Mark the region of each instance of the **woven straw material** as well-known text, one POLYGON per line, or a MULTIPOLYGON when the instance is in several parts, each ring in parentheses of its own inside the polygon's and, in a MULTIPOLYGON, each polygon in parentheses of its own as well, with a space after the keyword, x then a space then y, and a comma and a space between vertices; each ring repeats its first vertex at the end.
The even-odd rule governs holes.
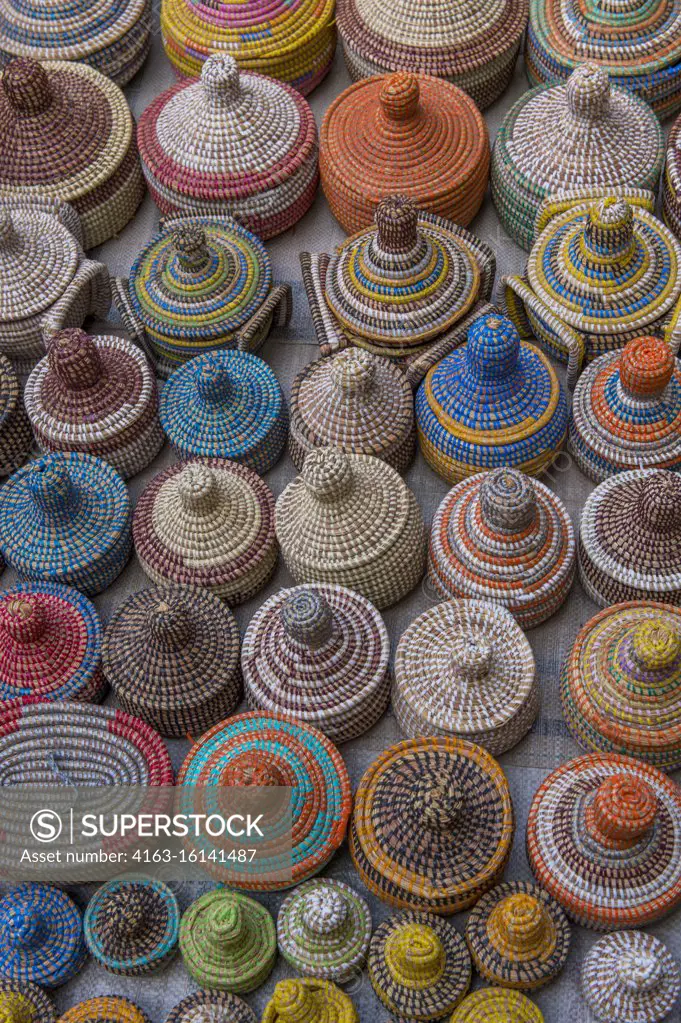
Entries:
POLYGON ((482 897, 470 913, 466 924, 465 937, 475 968, 490 983, 521 990, 534 990, 550 982, 561 972, 566 962, 570 945, 570 925, 560 906, 539 886, 523 881, 512 881, 500 884, 482 897))
POLYGON ((677 118, 668 135, 664 169, 662 175, 661 184, 662 208, 664 219, 677 238, 681 238, 681 160, 679 139, 681 131, 681 118, 677 118))
POLYGON ((268 599, 252 618, 244 637, 241 661, 247 699, 250 708, 282 713, 301 722, 315 726, 336 744, 356 738, 371 728, 387 709, 390 697, 389 659, 390 644, 386 627, 377 609, 361 595, 339 585, 319 584, 281 590, 268 599))
POLYGON ((179 83, 159 95, 142 114, 138 129, 138 141, 145 177, 154 200, 164 215, 180 214, 232 215, 264 240, 291 228, 308 209, 314 199, 318 182, 318 141, 316 125, 309 104, 294 89, 272 79, 239 70, 232 55, 214 55, 205 62, 199 81, 179 83))
POLYGON ((191 976, 204 988, 230 991, 235 994, 247 993, 256 989, 264 983, 273 968, 277 953, 275 924, 267 909, 251 898, 221 888, 205 894, 192 903, 182 918, 180 932, 180 948, 184 963, 191 976))
POLYGON ((587 499, 582 512, 578 550, 578 561, 580 581, 588 596, 602 607, 629 600, 645 599, 658 600, 677 605, 681 603, 681 476, 664 470, 634 470, 621 473, 601 483, 587 499))
POLYGON ((306 458, 302 474, 287 486, 276 502, 276 531, 285 563, 298 583, 322 582, 342 585, 357 591, 381 609, 396 603, 415 587, 425 572, 426 532, 421 512, 414 496, 396 471, 379 459, 361 455, 347 455, 337 449, 327 448, 311 452, 306 458))
POLYGON ((29 982, 13 981, 0 976, 0 1014, 7 1023, 56 1023, 57 1014, 53 1003, 49 996, 37 985, 29 982))
POLYGON ((25 408, 18 379, 9 360, 0 354, 0 477, 11 474, 19 468, 27 458, 33 445, 33 437, 29 420, 25 408))
POLYGON ((319 731, 274 714, 252 712, 235 716, 213 727, 194 746, 187 755, 178 776, 178 785, 228 786, 288 786, 294 789, 291 805, 291 846, 292 870, 289 878, 282 877, 282 853, 275 841, 271 856, 264 848, 257 864, 251 863, 242 871, 237 863, 230 869, 210 861, 204 868, 215 878, 237 888, 253 891, 275 891, 302 883, 323 869, 343 842, 352 804, 349 777, 343 760, 335 746, 319 731))
POLYGON ((53 583, 24 583, 4 591, 0 597, 0 701, 23 697, 84 702, 98 702, 105 696, 108 687, 101 670, 102 629, 98 613, 93 604, 76 590, 53 583))
POLYGON ((65 983, 77 974, 84 964, 87 952, 83 939, 81 912, 66 893, 47 885, 24 883, 13 887, 0 901, 0 974, 12 981, 36 983, 45 988, 55 988, 65 983))
POLYGON ((151 463, 163 445, 164 437, 158 414, 158 395, 155 376, 142 351, 130 341, 113 336, 92 337, 80 329, 72 328, 55 333, 48 342, 48 353, 32 371, 25 388, 24 401, 37 443, 43 451, 74 451, 100 457, 126 478, 136 475, 151 463))
POLYGON ((86 65, 62 61, 38 61, 19 57, 4 69, 0 85, 0 196, 32 194, 53 196, 71 204, 80 217, 86 249, 99 245, 120 232, 135 213, 144 195, 144 184, 136 146, 133 117, 119 86, 86 65))
POLYGON ((58 1023, 150 1023, 147 1017, 139 1007, 127 998, 112 996, 102 996, 93 998, 77 1003, 70 1008, 59 1018, 58 1023))
POLYGON ((247 352, 221 351, 197 356, 173 374, 163 388, 160 410, 162 426, 175 452, 183 459, 199 456, 227 458, 248 466, 261 475, 269 471, 281 456, 288 436, 288 413, 280 386, 272 370, 262 359, 247 352))
POLYGON ((415 407, 418 440, 423 456, 432 469, 452 484, 482 470, 504 466, 537 476, 553 462, 567 435, 568 409, 564 393, 548 358, 529 342, 522 342, 512 321, 491 313, 475 321, 469 329, 466 344, 452 352, 428 371, 416 394, 415 407))
POLYGON ((625 1021, 629 1023, 659 1023, 669 1015, 681 992, 681 973, 679 966, 663 943, 651 935, 636 931, 624 931, 603 937, 591 947, 582 964, 581 979, 584 998, 597 1019, 606 1023, 625 1021))
POLYGON ((632 758, 614 754, 594 753, 576 758, 553 771, 540 786, 530 808, 527 826, 527 855, 537 881, 561 904, 569 917, 582 926, 603 931, 645 926, 662 918, 681 903, 681 788, 655 767, 632 758))
POLYGON ((466 994, 471 982, 471 961, 464 941, 452 924, 430 913, 407 912, 389 918, 376 929, 371 940, 368 958, 369 978, 376 994, 393 1015, 401 1019, 420 1021, 440 1019, 454 1009, 466 994))
POLYGON ((39 60, 53 59, 84 62, 121 86, 127 84, 140 69, 149 51, 151 35, 151 0, 83 0, 58 0, 47 5, 39 0, 7 0, 0 11, 0 62, 4 63, 15 57, 27 57, 39 60))
POLYGON ((599 4, 587 5, 575 0, 530 0, 530 16, 525 51, 526 70, 531 84, 565 81, 577 65, 588 59, 608 68, 615 85, 623 87, 645 99, 661 119, 672 116, 681 106, 681 78, 678 71, 681 58, 681 11, 658 0, 632 0, 613 9, 599 4))
POLYGON ((365 899, 350 886, 340 881, 328 879, 313 879, 298 887, 282 903, 277 918, 277 937, 279 950, 286 960, 298 973, 343 984, 357 979, 363 968, 371 936, 372 924, 369 906, 365 899))
POLYGON ((120 705, 155 728, 161 735, 174 738, 201 734, 211 726, 234 712, 240 701, 242 690, 239 668, 239 630, 234 616, 218 598, 204 589, 175 586, 166 586, 135 592, 116 608, 107 625, 102 651, 103 669, 120 705))
POLYGON ((84 918, 85 940, 90 953, 108 972, 130 976, 139 976, 157 972, 167 965, 175 954, 179 931, 180 913, 176 898, 170 889, 160 881, 139 877, 127 877, 109 882, 98 889, 89 901, 84 918))
POLYGON ((463 740, 446 737, 422 738, 397 744, 383 752, 366 771, 357 790, 349 836, 350 853, 360 877, 370 892, 397 908, 428 910, 444 915, 456 913, 473 905, 480 896, 500 880, 509 857, 514 831, 514 816, 508 784, 499 764, 481 747, 463 740))
POLYGON ((645 102, 626 90, 611 87, 607 70, 595 64, 582 64, 573 71, 567 83, 529 91, 516 102, 505 117, 495 141, 492 157, 491 180, 494 205, 506 232, 525 249, 530 250, 534 237, 534 225, 543 200, 549 192, 572 187, 632 186, 656 191, 664 157, 664 139, 658 119, 645 102))
POLYGON ((207 588, 232 606, 250 599, 267 583, 276 566, 278 549, 274 528, 274 498, 268 487, 252 469, 224 459, 212 458, 175 464, 157 474, 142 493, 136 505, 133 521, 133 539, 138 559, 149 578, 159 586, 169 582, 207 588))
POLYGON ((582 472, 598 483, 618 472, 635 468, 644 469, 657 468, 681 471, 681 365, 663 339, 651 337, 641 337, 628 342, 623 351, 604 354, 583 372, 574 391, 568 438, 568 448, 582 472))
POLYGON ((200 1023, 200 1021, 229 1021, 229 1023, 258 1023, 257 1017, 244 1000, 233 994, 221 991, 197 991, 187 996, 173 1008, 167 1017, 165 1023, 200 1023))
POLYGON ((208 54, 227 52, 235 57, 242 69, 268 75, 287 83, 305 96, 322 81, 331 66, 336 44, 333 0, 298 0, 294 2, 254 0, 239 2, 232 0, 218 0, 210 5, 196 0, 163 0, 161 11, 161 30, 167 55, 180 75, 198 77, 208 54))
POLYGON ((561 676, 561 698, 564 717, 576 741, 585 749, 629 754, 667 771, 681 770, 681 609, 651 600, 615 605, 596 615, 581 628, 566 659, 561 676))
POLYGON ((449 1023, 544 1023, 544 1017, 536 1004, 520 992, 511 989, 485 988, 476 991, 466 997, 454 1013, 449 1023))
POLYGON ((428 568, 428 580, 441 599, 474 598, 505 606, 511 612, 522 629, 535 627, 551 617, 565 601, 575 576, 576 564, 576 544, 573 526, 565 505, 547 486, 514 470, 497 469, 476 475, 452 488, 436 510, 431 529, 428 568))
POLYGON ((581 189, 556 193, 545 200, 536 225, 536 235, 524 276, 504 277, 506 306, 522 337, 533 337, 550 355, 568 364, 568 382, 573 387, 584 363, 599 355, 623 347, 630 340, 647 333, 665 338, 675 352, 681 339, 678 317, 681 310, 681 246, 669 229, 653 216, 653 195, 637 188, 581 189))
POLYGON ((388 360, 358 349, 351 348, 310 363, 294 379, 291 390, 289 452, 296 467, 301 470, 306 456, 312 450, 329 446, 337 448, 349 454, 362 454, 379 457, 401 473, 405 472, 412 460, 415 449, 415 428, 412 390, 402 370, 388 360))
POLYGON ((334 215, 349 235, 371 226, 378 201, 397 194, 410 198, 422 209, 467 227, 480 208, 489 176, 490 150, 486 125, 474 102, 456 86, 430 76, 401 72, 393 75, 376 77, 353 84, 332 102, 325 113, 320 132, 320 171, 323 190, 334 215))
POLYGON ((100 459, 78 452, 48 454, 20 469, 10 477, 0 491, 0 549, 5 560, 24 579, 64 583, 75 587, 90 597, 106 589, 123 570, 131 552, 130 499, 123 480, 110 466, 100 459))
POLYGON ((261 1023, 330 1023, 359 1023, 359 1017, 350 997, 330 981, 315 978, 280 981, 275 987, 272 998, 265 1008, 261 1023))
POLYGON ((535 662, 529 642, 506 609, 482 600, 455 600, 436 605, 419 615, 403 633, 396 649, 392 704, 401 732, 410 739, 425 735, 460 737, 479 744, 495 757, 518 743, 532 726, 539 709, 539 692, 535 676, 535 662))
POLYGON ((111 291, 108 270, 102 264, 86 258, 81 248, 82 236, 81 223, 75 211, 59 200, 19 193, 0 200, 0 279, 3 285, 0 301, 0 349, 14 364, 18 372, 28 372, 45 352, 45 337, 64 327, 80 325, 89 314, 104 318, 108 313, 111 299, 111 291))

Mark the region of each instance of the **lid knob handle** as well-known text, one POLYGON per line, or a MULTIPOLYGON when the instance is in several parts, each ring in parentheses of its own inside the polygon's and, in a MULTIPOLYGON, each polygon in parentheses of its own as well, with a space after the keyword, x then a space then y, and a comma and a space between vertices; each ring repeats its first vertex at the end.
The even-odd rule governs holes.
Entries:
POLYGON ((385 958, 389 973, 397 984, 418 990, 430 987, 438 981, 444 972, 446 959, 444 947, 438 935, 429 925, 411 923, 399 926, 389 934, 385 944, 385 958))
POLYGON ((376 373, 376 359, 370 353, 358 348, 351 347, 343 350, 333 357, 332 364, 332 372, 334 383, 338 390, 345 395, 356 394, 364 394, 370 389, 376 373))
POLYGON ((26 592, 26 594, 10 595, 0 603, 0 626, 16 643, 32 643, 39 639, 45 630, 46 618, 42 605, 35 595, 26 592))
POLYGON ((642 994, 653 990, 658 987, 664 977, 664 969, 662 959, 651 950, 631 948, 633 949, 623 950, 616 967, 619 982, 629 991, 636 994, 642 994))
POLYGON ((60 331, 53 335, 48 344, 48 362, 51 370, 68 390, 80 391, 94 386, 101 376, 103 367, 95 339, 79 328, 69 328, 60 331))
POLYGON ((345 453, 335 448, 326 448, 310 451, 305 459, 302 472, 302 477, 309 492, 319 501, 330 503, 338 500, 351 490, 353 479, 353 475, 350 460, 345 453))
POLYGON ((196 224, 186 223, 172 231, 172 244, 175 251, 180 269, 186 273, 195 273, 203 269, 210 260, 210 254, 207 244, 206 232, 196 224))
POLYGON ((225 403, 229 397, 231 389, 231 380, 228 361, 220 356, 218 352, 199 360, 195 372, 195 381, 197 390, 200 397, 206 403, 215 405, 225 403))
POLYGON ((285 1023, 317 1023, 322 1017, 318 1012, 314 997, 311 990, 299 980, 292 979, 278 982, 275 987, 272 1002, 278 1019, 285 1023))
POLYGON ((235 898, 227 894, 211 906, 206 916, 206 928, 213 944, 226 951, 237 948, 242 942, 244 936, 246 923, 241 905, 235 898))
POLYGON ((586 822, 587 830, 596 841, 603 845, 627 847, 634 844, 646 835, 654 824, 657 811, 657 798, 653 789, 644 781, 634 774, 618 774, 607 777, 599 786, 586 812, 586 822))
POLYGON ((375 212, 375 221, 377 228, 377 246, 383 253, 397 254, 410 252, 416 245, 418 240, 418 209, 416 205, 411 199, 401 196, 392 196, 383 199, 377 204, 375 212))
POLYGON ((508 896, 499 902, 490 916, 488 924, 488 932, 492 938, 496 934, 502 939, 500 943, 520 953, 529 953, 542 944, 547 931, 547 923, 545 913, 539 900, 533 895, 523 892, 519 892, 508 896))
POLYGON ((454 827, 460 818, 464 804, 463 793, 454 779, 450 781, 445 780, 436 784, 428 785, 422 789, 418 796, 421 811, 425 825, 433 830, 448 830, 454 827))
POLYGON ((610 85, 608 73, 606 69, 597 65, 587 63, 576 68, 569 77, 566 88, 568 105, 571 114, 576 118, 592 121, 600 119, 607 111, 610 100, 610 85))
POLYGON ((212 101, 223 104, 232 102, 238 98, 241 90, 239 68, 236 61, 231 54, 211 54, 204 63, 201 73, 201 81, 204 91, 212 101))
POLYGON ((30 906, 17 905, 10 908, 5 918, 3 928, 5 940, 8 948, 17 950, 34 948, 42 942, 44 930, 41 918, 30 906))
POLYGON ((386 119, 396 122, 400 122, 412 119, 418 110, 420 95, 420 90, 418 78, 415 74, 405 71, 398 71, 387 78, 380 91, 379 96, 380 107, 386 119))
POLYGON ((345 922, 348 914, 347 904, 339 891, 330 887, 321 887, 307 893, 304 897, 304 903, 302 909, 302 917, 305 928, 315 936, 327 936, 338 932, 345 922))
POLYGON ((620 381, 626 392, 639 399, 653 398, 662 394, 670 382, 675 368, 675 358, 668 344, 662 339, 649 336, 645 336, 631 340, 623 349, 620 359, 619 369, 620 381))
POLYGON ((676 474, 665 470, 651 470, 644 479, 637 503, 637 511, 641 519, 650 529, 660 533, 675 533, 681 531, 681 481, 676 474))
POLYGON ((245 752, 236 757, 225 766, 220 775, 220 784, 229 787, 252 788, 271 788, 285 786, 287 782, 282 772, 274 760, 263 755, 263 753, 245 752))
POLYGON ((495 379, 509 376, 514 370, 518 361, 520 350, 520 337, 513 323, 507 318, 500 315, 492 314, 478 318, 471 326, 467 334, 466 357, 468 366, 479 379, 495 379))
POLYGON ((184 600, 174 595, 167 594, 162 596, 152 604, 147 613, 147 620, 150 633, 153 640, 157 645, 167 649, 176 650, 182 649, 190 642, 194 635, 194 629, 187 604, 184 600))
POLYGON ((492 643, 482 632, 474 630, 467 633, 461 632, 455 633, 451 638, 450 661, 455 674, 459 677, 463 677, 467 681, 472 682, 483 679, 489 674, 493 653, 492 643))
POLYGON ((330 605, 321 592, 310 588, 296 589, 285 601, 280 612, 285 631, 292 639, 314 649, 318 649, 326 643, 333 633, 333 614, 330 605))
POLYGON ((635 629, 633 635, 633 647, 634 655, 638 663, 648 672, 659 672, 672 667, 681 657, 681 634, 669 624, 660 618, 655 618, 639 624, 635 629))
POLYGON ((61 516, 66 517, 77 503, 78 498, 77 491, 68 470, 68 456, 54 454, 45 456, 30 464, 27 474, 27 487, 35 504, 43 511, 57 517, 61 516))
POLYGON ((536 514, 536 500, 535 491, 531 481, 525 474, 512 469, 500 468, 487 473, 479 489, 480 512, 483 522, 494 531, 507 534, 518 534, 527 529, 534 521, 536 514))
POLYGON ((123 944, 141 934, 145 927, 145 905, 139 889, 136 885, 126 885, 114 891, 106 900, 105 907, 99 924, 103 934, 109 934, 117 944, 123 944))
POLYGON ((634 244, 634 219, 632 207, 622 198, 608 197, 595 204, 590 208, 584 230, 584 248, 600 260, 606 259, 612 262, 626 262, 631 255, 634 244))
POLYGON ((219 489, 215 474, 209 466, 193 463, 189 463, 179 474, 177 478, 177 487, 183 507, 188 510, 197 514, 207 512, 214 508, 219 496, 219 489))
POLYGON ((52 100, 52 89, 47 71, 40 62, 29 58, 18 58, 7 65, 2 75, 2 87, 11 106, 18 112, 26 114, 37 114, 48 107, 52 100))

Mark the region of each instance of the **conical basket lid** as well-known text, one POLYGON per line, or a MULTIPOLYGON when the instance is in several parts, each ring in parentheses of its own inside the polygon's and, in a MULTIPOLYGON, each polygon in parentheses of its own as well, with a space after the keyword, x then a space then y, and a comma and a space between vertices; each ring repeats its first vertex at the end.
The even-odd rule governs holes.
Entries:
POLYGON ((652 935, 638 931, 629 930, 605 936, 591 946, 582 964, 581 981, 585 1000, 597 1019, 612 1019, 613 1006, 617 1005, 617 1013, 621 1019, 646 1021, 659 1023, 670 1014, 681 992, 681 971, 678 964, 662 941, 652 935))
POLYGON ((87 953, 82 934, 82 919, 80 910, 67 894, 54 887, 43 884, 23 883, 13 888, 0 902, 0 931, 3 937, 0 953, 0 970, 5 977, 15 980, 26 979, 47 988, 57 987, 73 977, 83 966, 87 953))
POLYGON ((40 59, 59 59, 76 61, 108 47, 119 40, 145 15, 147 0, 88 0, 7 0, 0 9, 0 36, 11 41, 11 50, 18 55, 40 59))
POLYGON ((0 292, 0 319, 6 322, 30 317, 53 305, 62 295, 74 277, 81 255, 77 241, 68 229, 52 216, 35 211, 27 212, 12 210, 0 203, 0 277, 2 281, 0 292))

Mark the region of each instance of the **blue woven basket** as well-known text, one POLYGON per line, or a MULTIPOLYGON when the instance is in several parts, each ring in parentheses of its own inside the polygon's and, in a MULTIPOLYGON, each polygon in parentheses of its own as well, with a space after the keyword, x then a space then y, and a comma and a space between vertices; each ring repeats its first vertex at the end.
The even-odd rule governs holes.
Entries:
POLYGON ((56 888, 41 884, 23 883, 11 890, 0 902, 0 974, 12 980, 33 982, 48 989, 60 986, 75 976, 84 964, 87 954, 83 938, 81 914, 74 902, 63 892, 56 888))
POLYGON ((129 495, 122 479, 107 463, 96 457, 71 452, 50 454, 28 464, 11 476, 0 491, 0 550, 5 559, 23 578, 59 582, 71 585, 90 596, 100 592, 110 585, 123 569, 131 552, 131 508, 129 495))
POLYGON ((92 956, 111 973, 136 976, 158 971, 165 967, 175 954, 178 940, 180 913, 176 898, 170 889, 162 882, 144 877, 131 876, 111 881, 99 888, 90 901, 84 916, 85 941, 92 956))
POLYGON ((267 472, 281 456, 288 434, 288 414, 281 389, 273 372, 263 360, 249 353, 225 350, 197 356, 174 373, 165 385, 161 397, 160 415, 163 428, 176 452, 183 458, 198 456, 222 457, 245 464, 260 474, 267 472))

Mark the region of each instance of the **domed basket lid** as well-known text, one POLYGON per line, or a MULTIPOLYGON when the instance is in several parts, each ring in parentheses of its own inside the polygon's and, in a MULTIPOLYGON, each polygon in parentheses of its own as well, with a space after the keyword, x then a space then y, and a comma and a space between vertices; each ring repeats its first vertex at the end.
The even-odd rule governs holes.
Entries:
POLYGON ((570 925, 560 906, 543 888, 525 881, 511 881, 500 884, 484 894, 471 911, 466 922, 465 937, 477 970, 488 980, 499 985, 522 989, 534 989, 552 980, 565 967, 570 945, 570 925))
POLYGON ((228 217, 199 217, 175 219, 152 240, 136 259, 130 271, 130 295, 134 310, 146 327, 157 334, 179 340, 198 336, 206 342, 224 337, 240 327, 254 315, 271 289, 272 283, 271 265, 265 247, 255 235, 228 217))
POLYGON ((500 730, 521 713, 536 691, 534 656, 528 640, 506 609, 482 600, 454 600, 438 604, 419 615, 402 634, 396 650, 394 672, 396 690, 411 710, 423 722, 425 734, 476 734, 500 730))
POLYGON ((89 901, 84 918, 85 939, 89 951, 97 961, 114 972, 135 974, 151 972, 165 963, 174 952, 178 940, 180 913, 176 898, 170 889, 162 882, 148 878, 131 876, 109 881, 97 890, 89 901))
POLYGON ((0 274, 3 284, 0 294, 0 320, 6 322, 24 319, 36 315, 54 304, 62 295, 74 277, 82 254, 75 237, 56 217, 34 210, 14 210, 0 202, 0 274))
POLYGON ((29 981, 47 988, 57 987, 75 976, 84 964, 87 954, 82 932, 82 920, 80 910, 67 894, 56 888, 44 884, 22 883, 11 889, 0 901, 0 972, 11 981, 29 981))
POLYGON ((667 1017, 681 993, 681 970, 665 945, 658 938, 640 931, 623 931, 605 936, 591 946, 582 964, 581 979, 584 997, 597 1019, 602 1021, 627 1020, 644 1020, 648 1023, 658 1023, 667 1017))
POLYGON ((433 737, 401 742, 382 753, 366 771, 356 791, 350 837, 350 850, 354 863, 365 882, 391 903, 410 908, 452 913, 467 907, 495 882, 508 859, 514 831, 513 811, 508 783, 498 763, 481 747, 457 738, 433 737))
POLYGON ((293 788, 291 845, 293 869, 288 877, 283 877, 281 842, 274 835, 271 847, 263 849, 256 866, 253 862, 243 870, 238 863, 232 868, 207 863, 206 868, 212 875, 234 887, 251 890, 279 890, 309 879, 325 865, 342 843, 351 809, 351 790, 346 767, 335 746, 318 731, 278 715, 259 712, 251 712, 234 716, 213 727, 197 742, 186 756, 178 776, 178 785, 227 786, 287 786, 293 788))
POLYGON ((8 0, 0 11, 0 34, 16 55, 41 59, 81 60, 116 43, 144 16, 147 7, 146 0, 98 0, 97 5, 88 0, 51 0, 48 6, 42 0, 8 0))
POLYGON ((563 907, 575 921, 599 929, 614 929, 651 924, 681 903, 681 860, 678 855, 678 833, 681 826, 681 788, 656 768, 629 757, 614 754, 594 753, 576 758, 552 772, 540 786, 530 808, 527 827, 528 860, 537 880, 563 907))
POLYGON ((544 1017, 537 1005, 529 998, 518 991, 505 988, 494 988, 490 987, 477 990, 466 997, 455 1011, 449 1023, 544 1023, 544 1017))
POLYGON ((359 1023, 359 1017, 350 997, 332 982, 313 978, 282 980, 276 984, 272 998, 265 1007, 261 1023, 295 1023, 302 1019, 309 1023, 324 1023, 333 1019, 333 1023, 359 1023))
POLYGON ((363 967, 371 935, 372 925, 369 907, 365 899, 350 886, 340 881, 328 879, 314 879, 300 886, 283 901, 277 917, 277 935, 279 950, 290 965, 299 973, 327 978, 343 983, 359 976, 363 967))
POLYGON ((663 339, 643 336, 630 341, 623 350, 604 354, 584 370, 577 383, 573 396, 571 426, 571 444, 587 463, 592 475, 599 480, 619 469, 676 467, 681 461, 681 365, 663 339))
POLYGON ((50 997, 37 985, 28 981, 11 980, 5 977, 0 976, 0 1016, 8 1023, 55 1023, 57 1016, 56 1009, 50 997))
POLYGON ((0 596, 0 701, 22 697, 39 697, 54 700, 87 700, 98 696, 103 686, 98 681, 102 643, 102 629, 99 616, 93 604, 75 589, 50 582, 38 583, 25 582, 17 585, 0 596))
POLYGON ((550 218, 534 243, 527 265, 527 279, 538 298, 564 322, 585 333, 598 334, 639 330, 671 313, 681 293, 681 248, 670 230, 647 210, 620 197, 611 196, 590 204, 578 203, 550 218))
POLYGON ((389 918, 378 926, 372 937, 368 957, 368 971, 373 988, 384 1005, 397 1017, 409 1019, 436 1019, 449 1014, 463 998, 471 983, 471 960, 464 940, 452 924, 431 913, 406 912, 389 918))
POLYGON ((234 58, 228 54, 212 54, 203 65, 200 80, 180 83, 160 94, 143 113, 138 125, 138 142, 142 160, 156 182, 180 194, 207 199, 240 199, 275 188, 317 156, 317 130, 311 108, 298 92, 282 82, 239 69, 234 58))
POLYGON ((239 997, 229 992, 212 990, 214 991, 197 991, 187 996, 174 1007, 167 1017, 165 1023, 214 1023, 221 1020, 231 1023, 258 1023, 257 1017, 248 1004, 239 997))
POLYGON ((671 605, 649 601, 616 604, 594 616, 580 630, 564 664, 561 694, 566 718, 583 746, 631 754, 672 772, 681 766, 681 609, 671 605))
POLYGON ((89 999, 77 1003, 67 1010, 60 1018, 59 1023, 150 1023, 147 1017, 135 1003, 124 997, 110 996, 103 996, 89 999))
POLYGON ((60 61, 37 62, 28 58, 18 58, 5 68, 0 79, 0 188, 53 194, 57 191, 62 199, 70 201, 88 194, 111 177, 128 153, 133 137, 133 121, 126 101, 120 89, 102 74, 83 64, 60 61))

